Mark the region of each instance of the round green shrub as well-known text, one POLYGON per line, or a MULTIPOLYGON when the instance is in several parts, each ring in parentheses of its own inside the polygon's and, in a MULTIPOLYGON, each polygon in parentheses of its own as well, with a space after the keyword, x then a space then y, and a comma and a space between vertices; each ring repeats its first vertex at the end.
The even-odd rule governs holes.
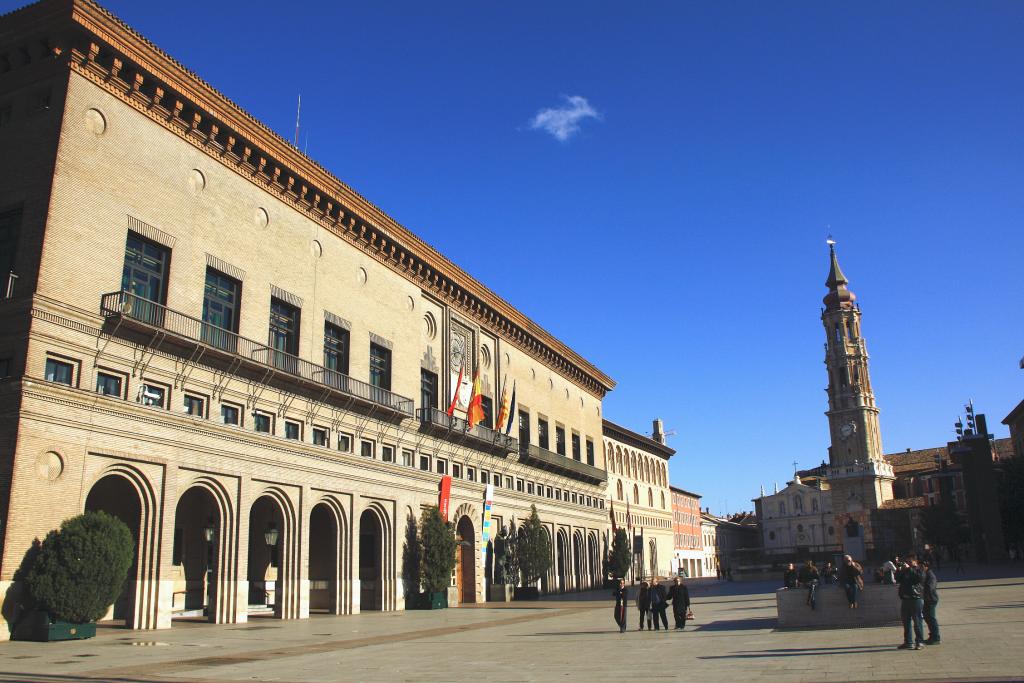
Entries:
POLYGON ((102 618, 121 592, 133 560, 134 542, 128 527, 120 520, 103 512, 88 512, 64 521, 59 529, 51 531, 42 542, 34 562, 25 577, 28 595, 38 608, 47 611, 55 618, 76 623, 90 622, 102 618))

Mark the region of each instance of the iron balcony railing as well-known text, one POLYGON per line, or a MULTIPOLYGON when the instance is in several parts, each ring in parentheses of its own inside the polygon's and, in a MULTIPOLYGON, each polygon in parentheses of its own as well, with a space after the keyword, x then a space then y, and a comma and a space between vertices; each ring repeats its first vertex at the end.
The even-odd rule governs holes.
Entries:
POLYGON ((412 417, 414 405, 412 400, 389 391, 241 336, 235 333, 171 309, 128 292, 121 291, 102 295, 101 310, 104 317, 126 319, 180 338, 216 349, 242 360, 258 364, 336 391, 351 397, 412 417))
POLYGON ((506 456, 517 451, 520 447, 517 439, 479 424, 470 427, 465 419, 454 416, 450 416, 444 411, 434 408, 421 408, 416 412, 423 425, 436 428, 454 437, 466 437, 480 445, 491 447, 506 456))
POLYGON ((602 469, 550 451, 532 444, 522 444, 520 451, 520 459, 535 464, 547 469, 553 469, 572 477, 579 478, 596 483, 603 483, 607 481, 607 473, 602 469))

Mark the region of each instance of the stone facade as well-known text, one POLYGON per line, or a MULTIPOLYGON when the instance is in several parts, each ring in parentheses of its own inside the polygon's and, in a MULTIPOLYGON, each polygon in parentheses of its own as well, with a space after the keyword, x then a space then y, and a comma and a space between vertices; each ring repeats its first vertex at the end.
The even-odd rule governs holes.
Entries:
POLYGON ((630 516, 634 535, 644 537, 644 550, 642 559, 643 575, 666 576, 671 574, 675 550, 674 546, 671 501, 669 486, 668 463, 675 451, 667 446, 660 420, 655 420, 653 438, 645 436, 604 419, 603 426, 605 458, 608 472, 607 495, 615 504, 616 524, 621 527, 627 526, 627 511, 630 516))
POLYGON ((817 558, 841 550, 840 538, 836 529, 832 506, 832 496, 825 483, 819 481, 813 486, 805 485, 797 475, 783 490, 754 500, 756 514, 761 523, 762 545, 765 555, 785 555, 806 559, 812 556, 817 558))
POLYGON ((552 569, 540 584, 548 592, 584 589, 601 583, 601 540, 607 525, 602 398, 614 385, 611 379, 97 5, 77 0, 42 2, 7 16, 0 38, 0 108, 12 108, 0 131, 0 215, 14 214, 16 289, 0 302, 0 406, 0 511, 3 515, 0 587, 6 593, 31 542, 82 510, 101 509, 123 518, 138 541, 131 581, 110 614, 134 628, 167 628, 177 616, 204 615, 216 623, 245 622, 253 612, 300 619, 315 611, 337 613, 403 609, 418 587, 406 581, 411 535, 423 507, 437 503, 440 479, 452 475, 451 517, 463 542, 453 582, 461 602, 483 601, 493 567, 481 529, 485 488, 494 486, 494 531, 536 506, 553 543, 552 569), (490 411, 485 425, 468 429, 464 419, 468 395, 456 385, 460 368, 479 368, 490 411), (499 380, 517 386, 518 406, 510 435, 490 428, 500 402, 499 380), (554 448, 539 437, 542 423, 557 437, 554 448), (443 410, 458 391, 454 418, 443 410))

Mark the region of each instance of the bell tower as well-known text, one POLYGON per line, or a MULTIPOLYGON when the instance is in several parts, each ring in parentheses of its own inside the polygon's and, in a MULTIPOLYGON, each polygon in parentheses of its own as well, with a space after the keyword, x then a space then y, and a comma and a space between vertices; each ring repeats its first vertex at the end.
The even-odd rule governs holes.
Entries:
POLYGON ((893 498, 892 484, 894 477, 891 465, 884 462, 877 408, 870 378, 866 345, 861 333, 861 312, 854 295, 848 288, 848 282, 839 265, 834 241, 829 239, 830 267, 826 283, 829 291, 825 297, 821 318, 826 332, 825 363, 828 375, 828 416, 831 440, 828 474, 837 526, 842 532, 845 550, 862 559, 872 544, 870 525, 870 511, 880 508, 885 501, 893 498))

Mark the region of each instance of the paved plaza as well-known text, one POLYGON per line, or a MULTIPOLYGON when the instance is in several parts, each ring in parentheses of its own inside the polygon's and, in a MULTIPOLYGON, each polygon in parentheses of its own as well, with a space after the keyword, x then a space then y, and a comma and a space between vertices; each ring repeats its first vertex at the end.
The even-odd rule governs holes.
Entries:
POLYGON ((94 640, 59 643, 0 643, 0 681, 489 681, 542 681, 667 680, 738 681, 758 677, 782 681, 936 680, 978 681, 1024 680, 1024 575, 1003 572, 973 573, 960 581, 944 575, 940 607, 943 644, 919 652, 895 650, 902 637, 897 627, 807 631, 775 631, 774 584, 693 583, 695 621, 683 632, 637 632, 636 612, 631 610, 629 632, 620 635, 612 623, 611 602, 603 592, 508 606, 489 605, 432 612, 417 611, 367 614, 343 617, 321 616, 302 621, 255 620, 242 625, 179 624, 169 630, 141 632, 102 627, 94 640))

